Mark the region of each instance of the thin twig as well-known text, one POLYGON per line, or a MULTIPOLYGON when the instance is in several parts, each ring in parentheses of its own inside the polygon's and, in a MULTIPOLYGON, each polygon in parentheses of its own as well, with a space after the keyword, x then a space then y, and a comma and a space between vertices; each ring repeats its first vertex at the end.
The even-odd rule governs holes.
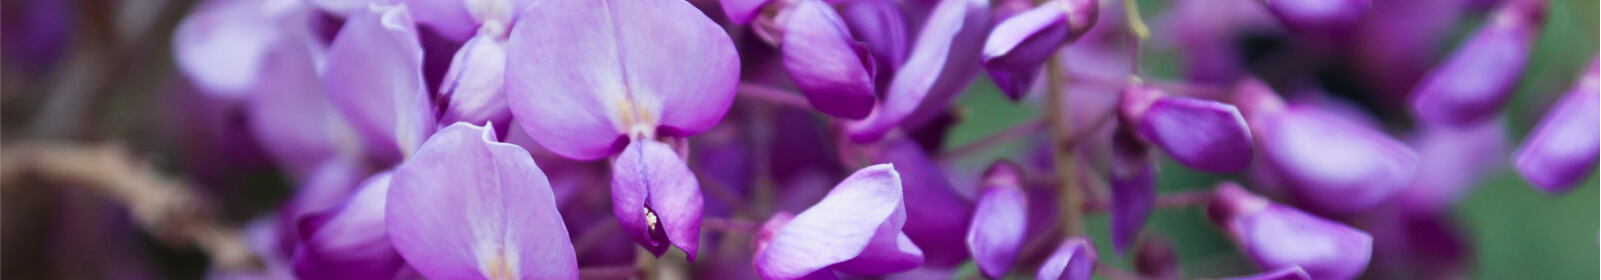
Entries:
POLYGON ((77 187, 102 195, 127 207, 141 228, 164 241, 171 243, 192 245, 207 253, 213 263, 230 270, 259 268, 262 263, 239 235, 237 229, 220 225, 200 202, 199 198, 180 182, 160 175, 146 163, 137 160, 118 144, 87 145, 52 143, 23 143, 6 147, 0 166, 3 185, 10 188, 20 187, 25 178, 36 178, 60 187, 77 187))
MULTIPOLYGON (((1212 194, 1211 191, 1194 191, 1187 192, 1164 194, 1159 195, 1155 200, 1153 204, 1153 208, 1178 208, 1204 205, 1210 198, 1212 194)), ((1087 201, 1083 206, 1084 213, 1104 213, 1110 210, 1111 202, 1104 200, 1087 201)))
POLYGON ((937 156, 940 162, 947 162, 968 157, 983 151, 988 150, 1000 144, 1014 140, 1018 138, 1032 134, 1044 128, 1048 127, 1048 123, 1045 118, 1036 118, 1018 124, 999 132, 942 153, 937 156))
POLYGON ((739 95, 768 101, 774 103, 791 106, 798 108, 812 109, 811 104, 800 95, 786 90, 770 86, 751 83, 741 83, 738 88, 739 95))

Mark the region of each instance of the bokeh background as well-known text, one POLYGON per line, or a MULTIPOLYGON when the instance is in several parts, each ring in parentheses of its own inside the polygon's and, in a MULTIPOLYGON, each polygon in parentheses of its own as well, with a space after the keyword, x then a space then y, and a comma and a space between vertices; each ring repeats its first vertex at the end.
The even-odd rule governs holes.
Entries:
MULTIPOLYGON (((32 141, 100 143, 117 141, 155 163, 156 168, 208 188, 203 192, 221 208, 225 220, 244 221, 287 196, 289 189, 268 162, 233 159, 263 158, 248 137, 226 138, 244 125, 242 116, 216 111, 174 69, 170 43, 172 28, 196 0, 5 0, 0 9, 0 144, 11 145, 32 141)), ((192 279, 202 277, 207 261, 197 250, 167 247, 131 225, 127 211, 104 199, 81 191, 24 182, 6 182, 0 191, 0 279, 192 279)), ((1601 279, 1598 222, 1601 218, 1596 175, 1565 197, 1539 193, 1513 172, 1503 167, 1478 184, 1453 215, 1473 243, 1472 279, 1601 279)), ((1598 51, 1598 3, 1594 0, 1551 0, 1548 20, 1539 38, 1522 84, 1506 111, 1510 144, 1519 143, 1598 51)), ((1150 231, 1171 239, 1189 277, 1216 277, 1249 273, 1251 268, 1197 208, 1156 210, 1150 231)), ((955 148, 1044 113, 1038 106, 1008 102, 988 80, 981 78, 957 102, 963 116, 944 145, 955 148)), ((1162 192, 1200 190, 1237 177, 1193 172, 1164 158, 1158 186, 1162 192)), ((1143 53, 1142 74, 1163 80, 1182 77, 1177 43, 1155 41, 1143 53)), ((1432 60, 1438 60, 1485 21, 1481 13, 1463 18, 1432 60)), ((1169 0, 1139 0, 1141 16, 1156 24, 1172 6, 1169 0)), ((1091 217, 1089 230, 1100 248, 1109 248, 1106 216, 1091 217)), ((1379 115, 1385 114, 1371 95, 1333 90, 1329 93, 1362 104, 1379 115)), ((988 152, 979 162, 1027 150, 1026 144, 1012 143, 988 152)), ((1274 38, 1255 38, 1241 42, 1240 52, 1264 52, 1261 41, 1270 46, 1274 38)), ((1124 268, 1132 266, 1128 257, 1103 252, 1102 260, 1124 268)), ((1388 117, 1385 125, 1398 130, 1408 127, 1405 120, 1388 117)))

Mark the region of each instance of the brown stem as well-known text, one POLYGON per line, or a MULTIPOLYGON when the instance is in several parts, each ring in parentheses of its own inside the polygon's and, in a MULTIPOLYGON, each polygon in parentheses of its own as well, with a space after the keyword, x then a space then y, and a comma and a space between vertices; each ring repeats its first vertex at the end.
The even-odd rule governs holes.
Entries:
MULTIPOLYGON (((1212 191, 1193 191, 1189 192, 1163 194, 1159 195, 1153 203, 1155 208, 1178 208, 1205 205, 1212 195, 1212 191)), ((1084 213, 1104 213, 1110 211, 1111 202, 1104 200, 1087 201, 1083 206, 1084 213)))
POLYGON ((1083 235, 1082 216, 1082 192, 1078 186, 1075 174, 1077 169, 1072 152, 1073 146, 1069 140, 1075 138, 1073 134, 1074 129, 1065 105, 1065 94, 1067 79, 1061 60, 1061 55, 1050 59, 1047 66, 1048 92, 1046 104, 1047 112, 1047 118, 1050 123, 1053 142, 1052 146, 1056 172, 1060 183, 1058 190, 1063 231, 1068 236, 1074 236, 1083 235))
POLYGON ((261 268, 261 261, 239 235, 236 229, 220 225, 195 195, 182 183, 159 174, 145 162, 137 160, 121 146, 116 144, 89 145, 56 143, 22 143, 5 147, 6 152, 0 159, 0 182, 6 187, 21 187, 24 177, 40 179, 60 187, 77 187, 106 197, 127 207, 141 228, 162 240, 174 244, 192 245, 207 253, 212 262, 227 270, 261 268))

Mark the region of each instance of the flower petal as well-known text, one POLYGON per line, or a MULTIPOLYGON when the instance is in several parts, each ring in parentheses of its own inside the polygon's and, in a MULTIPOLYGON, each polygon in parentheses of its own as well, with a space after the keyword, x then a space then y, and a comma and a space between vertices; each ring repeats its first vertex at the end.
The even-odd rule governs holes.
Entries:
POLYGON ((1235 106, 1220 102, 1184 97, 1167 97, 1156 100, 1139 119, 1138 130, 1143 138, 1160 147, 1176 161, 1188 167, 1207 172, 1238 172, 1249 166, 1253 153, 1253 141, 1245 120, 1235 106))
POLYGON ((274 10, 282 10, 284 7, 269 7, 267 1, 239 0, 235 1, 206 1, 180 22, 173 34, 173 52, 179 69, 206 93, 233 96, 243 95, 254 85, 271 48, 282 35, 281 27, 272 15, 274 10))
MULTIPOLYGON (((900 177, 892 165, 882 164, 865 168, 847 178, 831 191, 822 201, 797 215, 769 238, 765 246, 758 243, 759 253, 754 261, 758 274, 765 279, 799 279, 810 276, 833 275, 825 270, 831 266, 866 255, 886 260, 903 260, 913 256, 921 260, 921 251, 907 243, 898 230, 903 226, 905 214, 900 177), (896 249, 870 248, 872 244, 889 245, 876 241, 886 239, 878 236, 888 232, 897 233, 894 244, 896 249), (906 254, 881 254, 889 251, 900 251, 906 254)), ((776 225, 771 220, 768 225, 776 225)))
POLYGON ((526 151, 514 145, 496 142, 493 130, 459 122, 445 128, 424 143, 415 155, 395 171, 386 208, 387 227, 395 247, 420 274, 433 279, 498 278, 577 278, 577 263, 566 229, 557 210, 549 181, 526 151))
MULTIPOLYGON (((989 171, 987 182, 976 206, 972 220, 967 232, 967 245, 979 269, 991 279, 1002 279, 1018 257, 1019 248, 1024 241, 1028 223, 1028 200, 1015 177, 1007 183, 1005 179, 994 177, 1007 175, 989 171)), ((990 169, 1005 168, 1003 164, 995 164, 990 169)))
POLYGON ((690 261, 694 260, 698 249, 701 220, 704 204, 697 179, 685 163, 671 147, 664 143, 651 140, 643 140, 630 143, 613 164, 612 186, 613 194, 613 209, 624 230, 637 242, 659 256, 665 252, 669 244, 675 245, 686 252, 690 261))
POLYGON ((548 1, 532 5, 519 16, 508 45, 508 59, 515 62, 508 69, 508 94, 512 111, 532 137, 554 152, 574 159, 599 159, 626 147, 620 136, 636 129, 634 125, 651 124, 658 136, 688 136, 709 129, 726 113, 732 103, 739 75, 739 66, 732 42, 724 31, 686 1, 649 0, 619 4, 611 1, 548 1))
POLYGON ((875 62, 864 45, 853 38, 834 8, 819 0, 803 0, 789 7, 785 14, 783 40, 781 47, 785 69, 814 108, 833 116, 850 119, 859 119, 868 115, 876 101, 874 80, 875 62))
POLYGON ((489 123, 508 124, 511 117, 505 94, 505 81, 506 55, 505 42, 492 36, 480 34, 467 41, 456 54, 440 90, 446 103, 440 120, 444 123, 467 122, 477 125, 489 123))
POLYGON ((1547 193, 1560 194, 1569 191, 1595 171, 1597 163, 1597 150, 1601 148, 1601 118, 1597 117, 1601 108, 1601 74, 1601 60, 1593 60, 1589 69, 1566 95, 1554 105, 1516 152, 1515 167, 1523 177, 1547 193))
POLYGON ((1208 213, 1233 239, 1259 267, 1274 268, 1299 265, 1314 279, 1351 279, 1362 273, 1366 268, 1372 255, 1373 237, 1367 233, 1345 225, 1308 214, 1293 208, 1273 203, 1264 198, 1249 193, 1235 183, 1225 183, 1218 188, 1212 201, 1207 207, 1208 213))
POLYGON ((1048 4, 1039 6, 998 23, 984 44, 983 55, 984 64, 990 71, 1003 70, 1014 70, 1039 67, 1050 56, 1056 53, 1068 39, 1068 11, 1054 1, 1048 4))
POLYGON ((907 27, 899 5, 893 0, 854 0, 843 3, 839 11, 840 15, 846 23, 854 39, 867 43, 877 66, 877 79, 887 83, 879 85, 887 88, 888 79, 905 60, 907 49, 907 27))
POLYGON ((908 222, 905 228, 906 234, 923 249, 928 259, 927 265, 938 267, 955 266, 969 257, 965 244, 965 234, 973 214, 973 205, 956 193, 940 168, 915 142, 905 138, 887 140, 881 147, 883 153, 878 161, 894 164, 904 184, 908 222))
POLYGON ((1389 199, 1396 191, 1410 183, 1418 169, 1419 159, 1417 154, 1405 145, 1383 133, 1356 123, 1312 108, 1292 107, 1285 112, 1264 118, 1259 127, 1253 127, 1260 139, 1263 154, 1291 185, 1290 189, 1316 211, 1351 213, 1366 211, 1389 199))
POLYGON ((318 165, 339 153, 341 148, 353 148, 356 137, 349 123, 339 113, 323 90, 323 84, 317 74, 314 57, 320 56, 313 48, 297 45, 293 43, 311 43, 309 37, 304 37, 299 41, 289 40, 274 49, 263 66, 259 84, 254 89, 245 105, 252 134, 269 154, 298 181, 308 176, 318 165))
POLYGON ((1131 138, 1126 140, 1114 142, 1107 180, 1111 194, 1111 229, 1114 248, 1118 253, 1123 253, 1132 245, 1143 229, 1154 207, 1154 202, 1157 194, 1155 162, 1148 156, 1148 148, 1131 146, 1143 146, 1143 144, 1133 143, 1131 138))
POLYGON ((1498 111, 1510 98, 1521 78, 1535 39, 1544 20, 1545 1, 1510 1, 1507 5, 1495 13, 1484 27, 1463 43, 1461 47, 1420 81, 1410 101, 1413 112, 1424 121, 1440 124, 1459 125, 1482 120, 1498 111))
POLYGON ((1299 266, 1290 266, 1252 275, 1237 277, 1226 278, 1222 280, 1309 280, 1313 279, 1299 266))
POLYGON ((905 63, 890 84, 884 102, 865 119, 851 123, 847 126, 852 140, 858 142, 874 142, 898 125, 920 105, 938 80, 950 54, 952 41, 961 30, 969 6, 966 0, 946 0, 937 4, 929 16, 928 21, 919 34, 905 63))
POLYGON ((719 0, 724 12, 734 24, 741 25, 747 24, 757 17, 770 0, 719 0))
POLYGON ((1418 152, 1420 161, 1418 173, 1409 185, 1397 194, 1397 204, 1405 208, 1425 212, 1435 212, 1450 211, 1479 181, 1503 167, 1509 153, 1505 118, 1498 118, 1466 127, 1436 126, 1424 125, 1411 142, 1411 146, 1418 152))
POLYGON ((1041 266, 1035 279, 1089 280, 1094 273, 1098 260, 1093 244, 1085 237, 1073 237, 1064 241, 1041 266))
POLYGON ((385 227, 384 211, 392 173, 386 172, 372 176, 339 207, 320 213, 299 218, 298 225, 301 241, 293 259, 296 275, 303 279, 375 279, 382 280, 393 279, 406 263, 391 244, 387 231, 372 229, 385 227))
POLYGON ((324 84, 332 102, 363 136, 370 153, 381 159, 393 160, 410 153, 433 129, 434 116, 426 86, 422 76, 422 52, 415 27, 405 6, 386 6, 374 4, 366 11, 348 20, 329 47, 324 84))

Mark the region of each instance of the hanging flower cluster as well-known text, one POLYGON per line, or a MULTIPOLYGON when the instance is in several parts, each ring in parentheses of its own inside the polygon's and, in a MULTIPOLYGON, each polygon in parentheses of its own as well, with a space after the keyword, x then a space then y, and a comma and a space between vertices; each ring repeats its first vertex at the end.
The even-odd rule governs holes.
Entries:
POLYGON ((295 193, 251 232, 267 271, 217 271, 211 276, 320 279, 575 279, 579 278, 818 279, 873 277, 920 279, 1037 277, 1041 279, 1174 279, 1184 277, 1170 242, 1145 229, 1153 212, 1165 208, 1198 208, 1259 272, 1233 279, 1351 279, 1361 276, 1434 278, 1460 274, 1471 257, 1447 211, 1486 173, 1509 166, 1544 192, 1564 194, 1594 173, 1601 141, 1601 66, 1593 61, 1518 148, 1510 149, 1502 111, 1517 87, 1547 13, 1544 0, 1505 0, 1441 13, 1448 23, 1464 13, 1488 13, 1485 21, 1441 61, 1367 61, 1441 42, 1440 36, 1397 36, 1387 25, 1418 24, 1404 32, 1450 33, 1448 26, 1409 22, 1401 0, 1172 1, 1161 20, 1149 25, 1123 0, 207 0, 180 24, 173 42, 178 67, 193 84, 211 97, 242 105, 249 131, 295 186, 295 193), (952 127, 972 114, 953 104, 970 87, 992 87, 1023 109, 1044 111, 1043 116, 962 147, 946 142, 952 127), (1382 103, 1357 105, 1327 93, 1316 68, 1396 67, 1397 75, 1344 77, 1373 91, 1354 94, 1382 103), (1164 158, 1181 168, 1229 176, 1203 192, 1163 192, 1156 187, 1164 158), (1152 48, 1170 48, 1182 62, 1180 79, 1153 77, 1140 60, 1152 48), (1242 55, 1233 44, 1247 34, 1268 34, 1282 43, 1267 54, 1242 55), (1109 215, 1108 232, 1089 232, 1084 216, 1109 215), (1134 272, 1097 262, 1132 254, 1134 272), (1013 140, 1030 143, 1018 149, 988 149, 1013 140), (1263 63, 1295 63, 1263 71, 1263 63))

